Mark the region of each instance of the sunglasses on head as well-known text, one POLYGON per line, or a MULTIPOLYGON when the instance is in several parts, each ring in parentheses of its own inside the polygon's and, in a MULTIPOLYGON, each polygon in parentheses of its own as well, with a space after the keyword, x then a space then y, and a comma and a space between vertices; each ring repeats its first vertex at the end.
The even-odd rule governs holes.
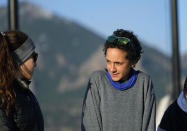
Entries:
POLYGON ((118 42, 119 43, 123 45, 124 44, 125 45, 130 42, 130 39, 125 37, 120 37, 112 35, 113 36, 109 36, 107 39, 108 42, 113 42, 117 40, 118 42))

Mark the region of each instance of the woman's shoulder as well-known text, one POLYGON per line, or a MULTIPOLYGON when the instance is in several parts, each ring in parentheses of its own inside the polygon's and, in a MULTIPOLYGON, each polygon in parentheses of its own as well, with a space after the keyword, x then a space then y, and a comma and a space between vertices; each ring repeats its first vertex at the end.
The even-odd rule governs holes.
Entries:
POLYGON ((96 70, 98 71, 94 71, 90 76, 90 78, 95 79, 102 78, 100 77, 105 77, 107 73, 105 70, 96 70))
POLYGON ((151 80, 151 76, 147 73, 140 70, 137 70, 138 74, 138 78, 141 79, 147 80, 151 80))

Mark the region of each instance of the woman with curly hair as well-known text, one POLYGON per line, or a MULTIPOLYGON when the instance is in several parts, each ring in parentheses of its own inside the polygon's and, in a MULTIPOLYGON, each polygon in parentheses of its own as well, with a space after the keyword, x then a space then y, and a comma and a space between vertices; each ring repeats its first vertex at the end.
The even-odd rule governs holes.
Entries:
POLYGON ((24 33, 20 31, 10 31, 6 32, 1 32, 0 35, 0 131, 44 131, 44 123, 42 114, 38 103, 33 93, 30 91, 29 86, 36 63, 37 58, 37 54, 35 51, 35 46, 31 39, 24 33))
POLYGON ((106 61, 106 69, 99 71, 95 71, 91 76, 89 80, 88 85, 83 104, 82 113, 82 131, 155 131, 155 96, 152 81, 149 75, 141 71, 135 70, 134 68, 136 64, 139 60, 142 52, 142 48, 136 36, 131 32, 127 30, 121 29, 114 31, 112 35, 108 37, 104 45, 104 53, 106 61))

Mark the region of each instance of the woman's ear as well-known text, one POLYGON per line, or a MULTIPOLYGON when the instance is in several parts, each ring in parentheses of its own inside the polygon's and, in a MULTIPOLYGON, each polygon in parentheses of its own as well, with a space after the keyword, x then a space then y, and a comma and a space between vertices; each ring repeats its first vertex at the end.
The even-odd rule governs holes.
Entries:
POLYGON ((132 64, 131 67, 134 68, 135 66, 135 64, 132 64))
POLYGON ((137 60, 136 62, 135 60, 131 62, 131 67, 134 68, 136 66, 137 60))

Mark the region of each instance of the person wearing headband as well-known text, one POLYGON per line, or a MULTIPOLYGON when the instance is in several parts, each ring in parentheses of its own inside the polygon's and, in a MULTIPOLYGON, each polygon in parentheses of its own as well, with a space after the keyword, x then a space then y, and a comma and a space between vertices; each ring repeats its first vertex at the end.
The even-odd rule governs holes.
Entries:
POLYGON ((83 102, 82 113, 81 131, 155 131, 155 105, 155 96, 152 82, 150 76, 140 71, 135 70, 134 68, 136 64, 139 60, 141 56, 142 52, 142 48, 136 36, 131 32, 127 30, 119 29, 114 31, 112 35, 108 37, 104 45, 104 49, 103 49, 106 61, 106 70, 97 71, 93 72, 89 79, 87 88, 83 102))
POLYGON ((187 131, 187 100, 187 76, 184 83, 184 87, 183 90, 180 94, 178 98, 168 107, 164 114, 162 118, 159 126, 158 127, 157 131, 187 131))
POLYGON ((35 46, 33 42, 24 32, 18 31, 10 31, 6 32, 0 32, 0 131, 44 131, 44 122, 42 113, 39 105, 36 98, 29 88, 29 85, 31 81, 33 72, 36 65, 37 58, 38 54, 35 51, 35 46))

